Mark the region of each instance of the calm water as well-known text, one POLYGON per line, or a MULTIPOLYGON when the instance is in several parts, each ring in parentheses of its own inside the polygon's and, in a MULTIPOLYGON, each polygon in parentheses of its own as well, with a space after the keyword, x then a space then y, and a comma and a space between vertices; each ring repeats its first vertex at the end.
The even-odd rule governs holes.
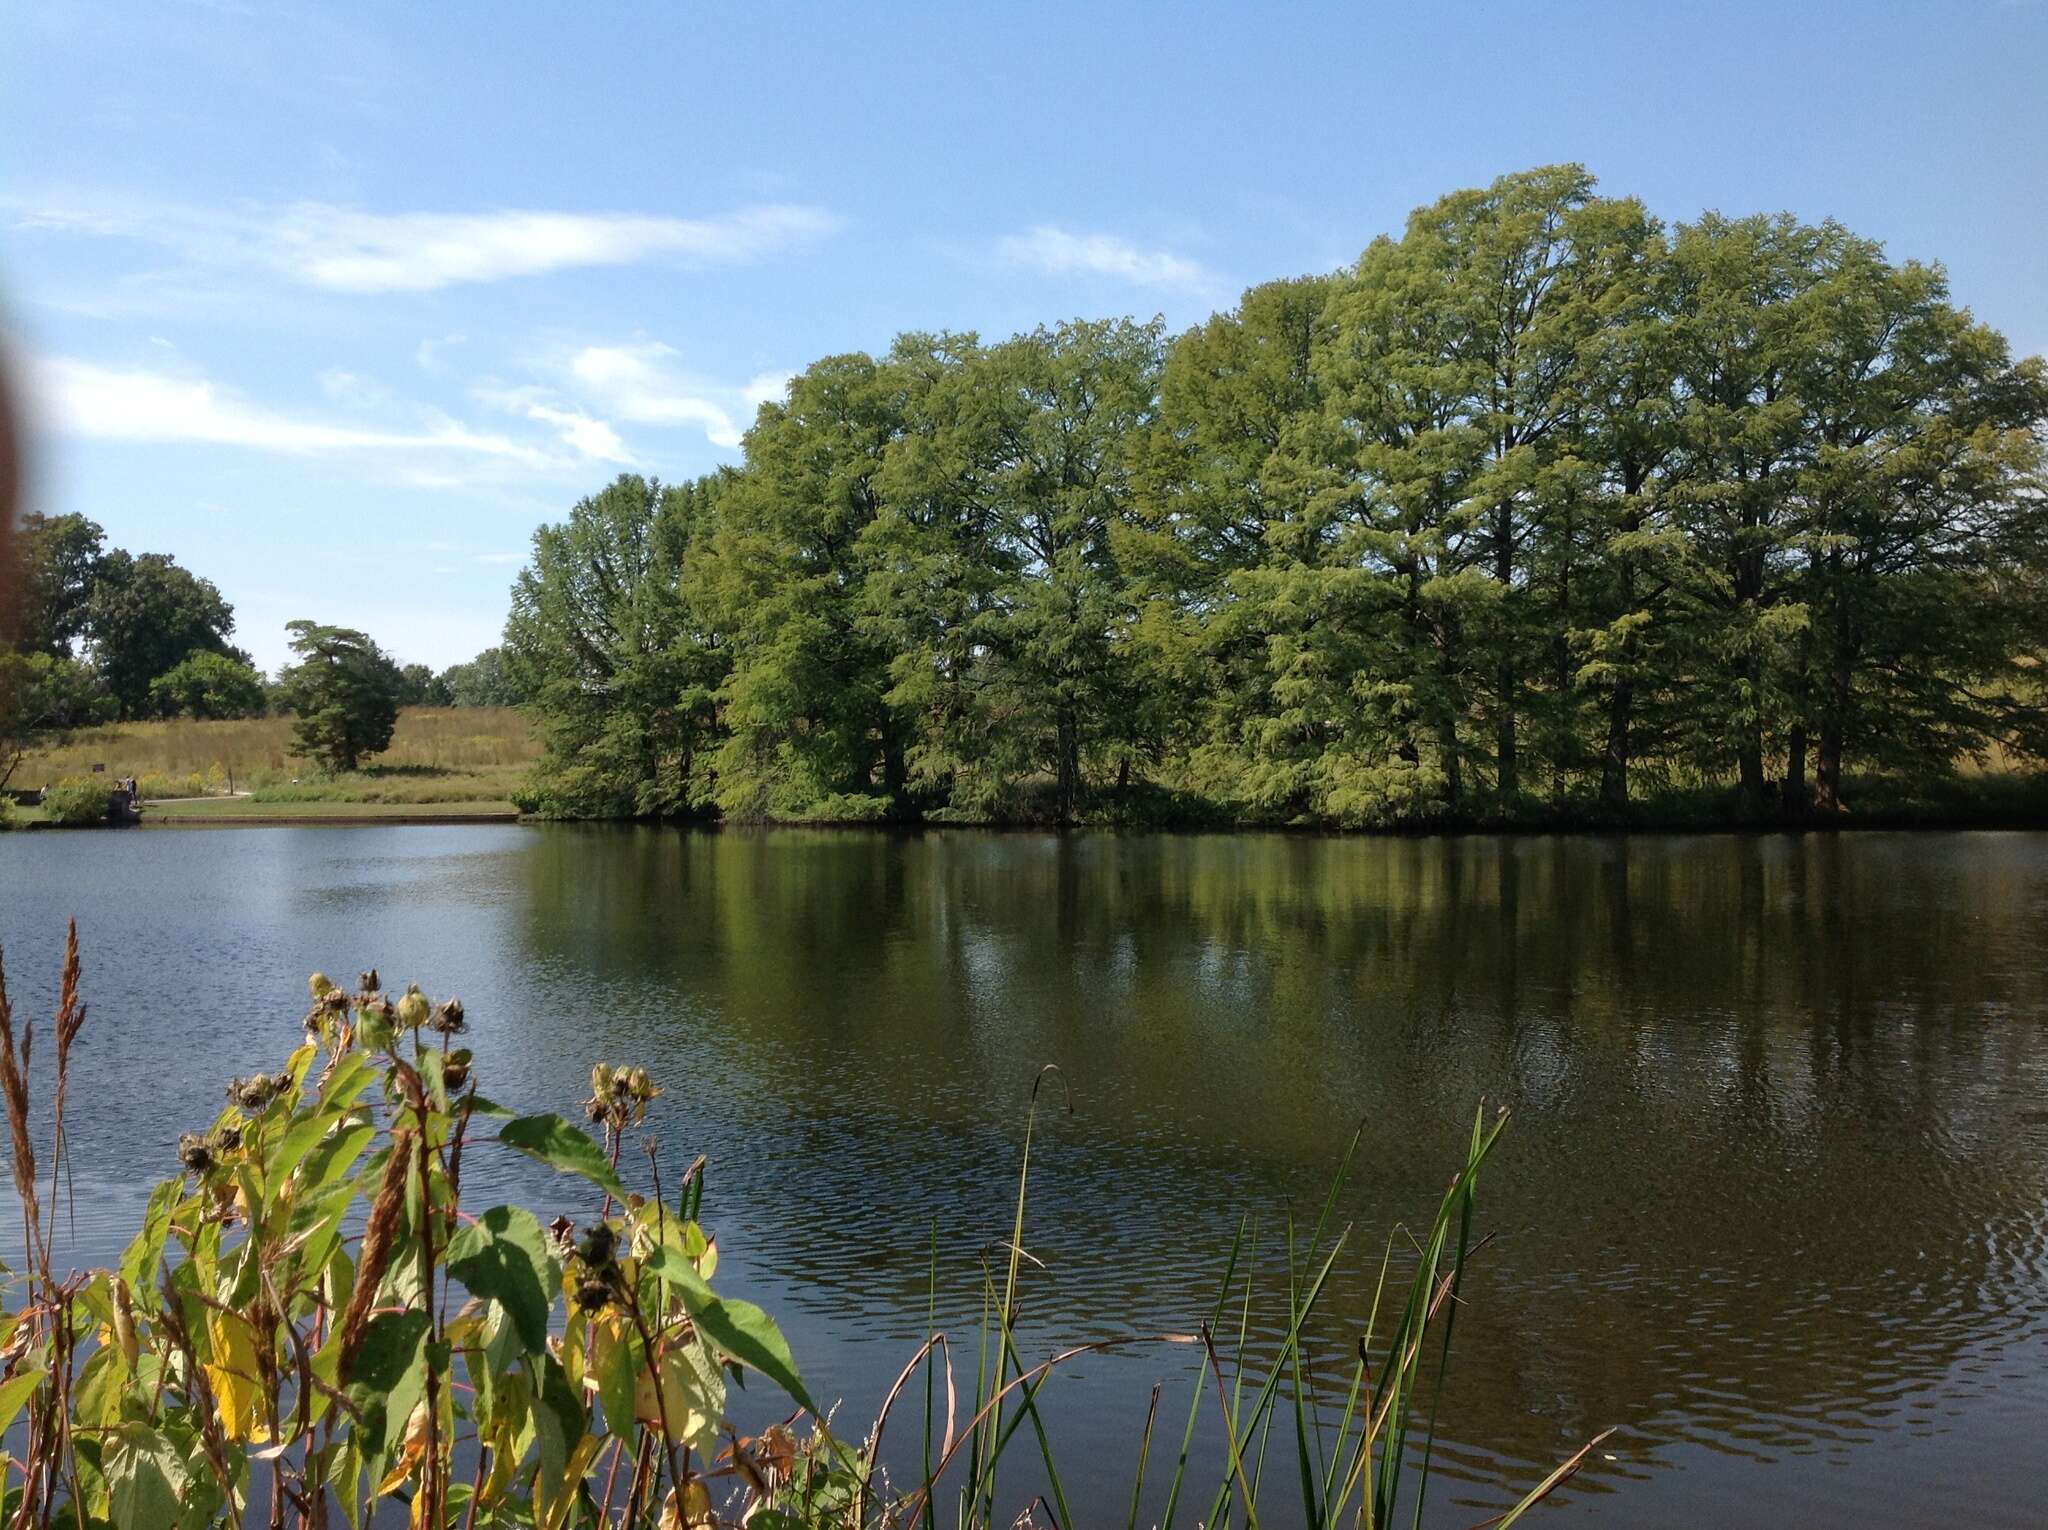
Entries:
MULTIPOLYGON (((1735 838, 1366 840, 678 832, 485 827, 178 831, 0 836, 0 941, 18 1008, 48 1012, 66 915, 79 917, 92 1008, 75 1085, 79 1260, 110 1257, 181 1130, 211 1119, 228 1075, 278 1060, 297 1039, 306 972, 365 967, 467 1000, 487 1093, 519 1108, 574 1110, 593 1058, 647 1063, 667 1089, 655 1126, 671 1168, 704 1150, 728 1284, 782 1316, 814 1387, 865 1420, 922 1330, 933 1236, 943 1268, 942 1321, 959 1331, 979 1251, 1006 1230, 1025 1100, 1040 1063, 1066 1070, 1073 1110, 1045 1121, 1028 1244, 1047 1267, 1027 1288, 1027 1352, 1067 1340, 1186 1328, 1205 1313, 1241 1210, 1277 1238, 1288 1208, 1313 1211, 1344 1141, 1364 1121, 1359 1174, 1344 1207, 1359 1227, 1320 1340, 1348 1348, 1386 1231, 1432 1206, 1482 1098, 1516 1112, 1479 1204, 1492 1241, 1468 1281, 1430 1522, 1469 1525, 1606 1424, 1622 1429, 1548 1523, 2040 1524, 2048 1492, 2048 836, 2019 834, 1735 838)), ((1184 1350, 1091 1361, 1050 1393, 1075 1496, 1119 1517, 1152 1382, 1185 1409, 1184 1350)), ((563 1184, 465 1164, 465 1190, 552 1205, 563 1184)))

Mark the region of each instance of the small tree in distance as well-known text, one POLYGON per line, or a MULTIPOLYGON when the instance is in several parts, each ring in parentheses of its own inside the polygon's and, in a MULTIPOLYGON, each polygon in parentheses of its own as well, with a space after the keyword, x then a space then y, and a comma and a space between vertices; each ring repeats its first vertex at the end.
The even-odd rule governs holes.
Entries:
POLYGON ((287 624, 292 648, 300 660, 281 675, 282 697, 296 714, 294 753, 314 760, 333 771, 355 771, 363 757, 383 751, 390 743, 398 713, 402 679, 398 666, 363 632, 298 619, 287 624))

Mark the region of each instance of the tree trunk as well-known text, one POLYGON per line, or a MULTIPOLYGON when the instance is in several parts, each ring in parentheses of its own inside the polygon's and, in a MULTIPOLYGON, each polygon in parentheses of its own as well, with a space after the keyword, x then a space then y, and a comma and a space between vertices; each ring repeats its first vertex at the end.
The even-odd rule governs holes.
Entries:
POLYGON ((907 775, 901 738, 886 712, 882 719, 881 734, 884 789, 893 804, 900 805, 906 796, 907 775))
POLYGON ((1079 735, 1077 720, 1069 710, 1063 708, 1059 713, 1056 729, 1058 815, 1062 823, 1072 822, 1077 813, 1080 792, 1079 735))
POLYGON ((1842 729, 1838 719, 1830 717, 1823 720, 1816 760, 1816 781, 1815 808, 1822 813, 1835 814, 1843 810, 1841 795, 1841 774, 1843 747, 1842 729))
POLYGON ((1602 759, 1600 797, 1603 806, 1615 812, 1625 811, 1629 802, 1628 774, 1632 741, 1633 679, 1625 675, 1616 684, 1609 701, 1607 737, 1602 759))
POLYGON ((1761 816, 1767 809, 1768 786, 1763 770, 1761 732, 1760 725, 1751 724, 1746 727, 1737 749, 1740 794, 1743 806, 1752 815, 1761 816))
POLYGON ((1445 779, 1445 795, 1447 806, 1455 811, 1459 806, 1463 795, 1461 762, 1454 720, 1444 720, 1438 724, 1438 748, 1445 779))
POLYGON ((1515 677, 1512 659, 1503 658, 1498 667, 1496 679, 1498 711, 1495 730, 1499 805, 1503 811, 1508 810, 1519 792, 1519 763, 1513 700, 1515 677))
POLYGON ((1788 743, 1787 775, 1783 787, 1783 805, 1788 813, 1803 816, 1807 809, 1806 762, 1809 741, 1808 730, 1803 721, 1792 727, 1788 743))
POLYGON ((1498 713, 1496 725, 1497 790, 1502 811, 1508 811, 1519 792, 1519 769, 1515 711, 1516 671, 1508 603, 1514 567, 1513 504, 1504 502, 1495 510, 1495 576, 1501 585, 1499 621, 1500 650, 1496 675, 1498 713))

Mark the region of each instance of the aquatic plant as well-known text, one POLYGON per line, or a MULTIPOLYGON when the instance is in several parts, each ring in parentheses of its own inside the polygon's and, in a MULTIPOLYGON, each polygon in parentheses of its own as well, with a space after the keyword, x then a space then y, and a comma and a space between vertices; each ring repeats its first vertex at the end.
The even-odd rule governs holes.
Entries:
MULTIPOLYGON (((405 1518, 413 1527, 642 1530, 936 1527, 942 1516, 958 1526, 1103 1523, 1125 1506, 1071 1501, 1043 1426, 1047 1380, 1076 1356, 1146 1343, 1192 1347, 1200 1364, 1159 1522, 1257 1526, 1276 1495, 1295 1495, 1309 1525, 1387 1525, 1397 1507, 1419 1515, 1435 1430, 1433 1411, 1470 1251, 1475 1183, 1507 1117, 1476 1118, 1468 1151, 1427 1228, 1416 1230, 1402 1293, 1387 1256, 1335 1416, 1312 1385, 1304 1332, 1348 1239, 1334 1224, 1335 1186, 1303 1242, 1288 1237, 1287 1315, 1277 1353, 1252 1360, 1250 1248, 1239 1236, 1215 1308, 1194 1332, 1080 1344, 1032 1361, 1018 1347, 1035 1103, 1004 1254, 987 1272, 972 1394, 960 1403, 952 1337, 931 1330, 858 1440, 839 1432, 808 1390, 779 1326, 756 1305, 715 1292, 718 1244, 702 1223, 703 1157, 664 1190, 651 1142, 654 1193, 632 1194, 617 1173, 622 1142, 660 1091, 641 1066, 599 1064, 585 1113, 604 1128, 603 1145, 557 1114, 518 1116, 479 1093, 477 1059, 449 1041, 466 1024, 460 1000, 432 1001, 415 986, 394 1003, 373 969, 350 991, 314 973, 304 1039, 279 1072, 232 1080, 221 1115, 178 1139, 177 1172, 157 1186, 117 1268, 57 1279, 51 1255, 66 1155, 65 1110, 71 1048, 86 1018, 74 924, 55 1019, 54 1128, 45 1181, 32 1138, 31 1023, 15 1024, 0 966, 0 1079, 25 1255, 0 1325, 0 1428, 9 1446, 0 1521, 12 1530, 156 1530, 256 1524, 318 1530, 405 1518), (581 1222, 500 1204, 474 1214, 463 1203, 465 1168, 489 1147, 518 1151, 582 1181, 595 1207, 581 1222), (882 1439, 898 1402, 923 1390, 920 1470, 898 1486, 883 1469, 882 1439), (749 1375, 787 1396, 782 1421, 743 1435, 727 1403, 749 1375), (1225 1448, 1206 1468, 1196 1462, 1197 1423, 1213 1392, 1225 1448), (1268 1442, 1291 1415, 1296 1471, 1266 1476, 1268 1442), (1024 1489, 1004 1466, 1026 1424, 1036 1450, 1024 1489), (1245 1274, 1235 1335, 1224 1319, 1245 1274)), ((1137 1524, 1163 1392, 1155 1387, 1127 1512, 1137 1524)), ((1581 1450, 1495 1523, 1511 1523, 1579 1467, 1581 1450)))

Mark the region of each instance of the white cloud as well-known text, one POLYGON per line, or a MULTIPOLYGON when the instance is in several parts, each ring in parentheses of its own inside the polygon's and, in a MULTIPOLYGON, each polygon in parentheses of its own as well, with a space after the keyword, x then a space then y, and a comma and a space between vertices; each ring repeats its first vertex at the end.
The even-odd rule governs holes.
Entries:
POLYGON ((634 460, 614 428, 604 421, 578 411, 557 409, 540 403, 527 403, 523 410, 529 418, 556 427, 563 441, 585 456, 628 465, 634 460))
POLYGON ((474 432, 455 421, 437 417, 420 429, 373 429, 274 412, 241 400, 205 380, 133 368, 110 367, 59 356, 40 360, 33 369, 39 401, 51 426, 73 435, 106 440, 203 443, 295 454, 361 451, 445 451, 511 459, 539 467, 549 463, 546 454, 501 435, 474 432))
POLYGON ((759 374, 749 381, 741 391, 750 414, 765 403, 783 401, 796 374, 786 371, 776 371, 759 374))
POLYGON ((349 292, 425 291, 462 283, 489 281, 574 267, 628 265, 663 256, 689 265, 742 264, 830 232, 834 220, 816 208, 784 205, 753 206, 706 219, 510 210, 473 214, 418 213, 379 215, 319 204, 303 204, 290 210, 275 228, 283 263, 299 278, 314 285, 349 292))
MULTIPOLYGON (((725 403, 704 395, 713 391, 679 377, 669 363, 675 352, 668 345, 650 344, 585 346, 570 360, 569 371, 574 380, 606 403, 608 409, 630 422, 654 425, 693 425, 702 428, 709 441, 731 450, 741 445, 742 429, 725 403)), ((740 403, 749 402, 743 393, 740 403)))
POLYGON ((1214 295, 1222 285, 1219 277, 1197 261, 1168 251, 1143 248, 1115 235, 1075 232, 1052 225, 1040 225, 1021 235, 1006 236, 998 245, 998 254, 1008 262, 1055 276, 1082 274, 1104 276, 1139 286, 1203 297, 1214 295))
POLYGON ((467 213, 422 211, 384 214, 319 202, 227 212, 118 199, 45 198, 35 202, 14 201, 16 228, 138 239, 171 248, 200 266, 268 266, 303 284, 346 293, 420 292, 580 267, 622 266, 660 259, 694 267, 748 263, 826 235, 839 225, 837 218, 817 207, 789 204, 752 205, 702 218, 512 209, 467 213))

